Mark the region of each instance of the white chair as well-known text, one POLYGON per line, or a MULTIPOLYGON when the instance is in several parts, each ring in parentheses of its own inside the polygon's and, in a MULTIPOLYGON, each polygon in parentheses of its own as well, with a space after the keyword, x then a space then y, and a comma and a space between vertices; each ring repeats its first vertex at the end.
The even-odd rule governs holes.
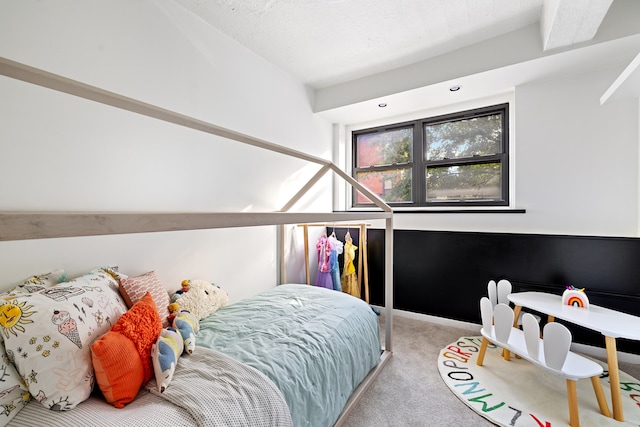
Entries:
MULTIPOLYGON (((488 334, 497 338, 499 342, 507 343, 509 339, 514 320, 514 314, 512 309, 506 303, 500 303, 494 304, 492 300, 487 297, 483 297, 480 302, 481 304, 482 331, 487 331, 488 334), (512 322, 508 324, 507 320, 512 322), (509 327, 507 328, 507 323, 509 327)), ((496 345, 503 348, 502 356, 506 361, 510 360, 510 351, 506 347, 499 344, 495 340, 490 340, 496 345)), ((478 357, 478 365, 482 365, 482 358, 478 357)), ((481 350, 482 357, 484 357, 484 351, 481 350)), ((487 344, 483 338, 483 345, 487 344)), ((491 290, 488 295, 492 295, 491 290)), ((492 294, 497 297, 497 293, 492 294)), ((489 286, 491 289, 491 282, 489 286)))
POLYGON ((494 307, 498 304, 497 291, 497 285, 495 281, 496 280, 489 280, 487 287, 487 296, 490 301, 492 305, 492 307, 494 307))
POLYGON ((590 377, 596 396, 600 411, 605 417, 611 417, 600 380, 603 369, 599 363, 570 351, 570 347, 572 339, 570 331, 563 325, 553 322, 545 325, 542 340, 540 336, 539 323, 533 315, 529 313, 523 314, 523 331, 513 326, 514 314, 512 309, 506 304, 499 304, 493 309, 490 299, 483 297, 480 303, 481 308, 482 326, 481 333, 483 337, 481 348, 478 356, 477 365, 482 367, 487 346, 490 342, 520 356, 537 366, 566 379, 569 411, 569 422, 572 427, 580 427, 579 419, 576 380, 590 377))
MULTIPOLYGON (((487 295, 492 304, 494 309, 498 304, 504 304, 509 306, 510 302, 508 298, 512 291, 512 286, 510 281, 506 279, 501 279, 496 284, 495 280, 489 280, 487 287, 487 295)), ((520 326, 522 321, 522 313, 519 313, 518 318, 514 320, 513 326, 520 326)), ((510 354, 506 349, 503 353, 503 358, 506 360, 510 360, 510 354)))
POLYGON ((525 341, 528 355, 536 360, 540 360, 540 338, 540 330, 538 320, 533 316, 526 312, 523 316, 522 326, 523 332, 525 336, 525 341))
POLYGON ((497 302, 509 305, 508 297, 512 291, 512 286, 509 280, 505 279, 502 279, 497 282, 497 302))
MULTIPOLYGON (((511 346, 518 344, 509 342, 513 339, 522 341, 524 347, 524 338, 512 333, 516 328, 513 327, 514 314, 512 309, 507 305, 502 303, 498 304, 494 307, 490 299, 484 296, 480 301, 482 324, 481 333, 483 337, 482 342, 477 361, 477 366, 482 366, 487 345, 490 342, 501 348, 508 353, 511 346)), ((504 360, 509 360, 507 356, 504 360)))
MULTIPOLYGON (((546 324, 543 329, 543 336, 542 340, 544 359, 544 363, 558 375, 566 379, 571 426, 579 426, 579 420, 576 383, 577 379, 590 378, 594 389, 601 413, 610 418, 610 413, 602 387, 600 379, 603 369, 600 365, 593 361, 570 351, 572 339, 571 333, 564 325, 554 322, 546 324)), ((533 342, 539 335, 539 326, 524 338, 533 342)), ((529 318, 528 323, 538 322, 529 314, 524 314, 529 318)))
MULTIPOLYGON (((493 280, 489 280, 488 285, 487 293, 489 298, 493 304, 494 308, 498 303, 503 303, 507 305, 511 305, 508 297, 512 292, 512 285, 510 281, 506 279, 500 279, 497 283, 493 280)), ((517 320, 516 318, 513 326, 522 326, 522 320, 523 312, 519 312, 517 320)), ((538 321, 540 321, 540 316, 534 315, 538 321)))

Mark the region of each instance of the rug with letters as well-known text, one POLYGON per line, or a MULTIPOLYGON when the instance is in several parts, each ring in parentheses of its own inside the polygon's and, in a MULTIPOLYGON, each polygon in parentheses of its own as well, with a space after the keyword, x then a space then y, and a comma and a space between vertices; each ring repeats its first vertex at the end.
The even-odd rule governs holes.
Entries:
MULTIPOLYGON (((502 350, 492 345, 487 349, 483 366, 477 366, 476 362, 482 339, 479 335, 460 338, 441 350, 438 359, 438 369, 443 380, 454 394, 475 412, 497 425, 512 427, 552 427, 569 425, 569 414, 567 399, 566 381, 522 359, 511 357, 510 361, 505 361, 501 356, 502 350)), ((620 378, 625 422, 622 423, 601 414, 598 405, 590 379, 578 380, 577 385, 580 424, 582 427, 623 426, 640 426, 640 381, 621 371, 620 378)), ((606 363, 597 360, 605 371, 601 380, 610 411, 612 414, 610 386, 606 363)))

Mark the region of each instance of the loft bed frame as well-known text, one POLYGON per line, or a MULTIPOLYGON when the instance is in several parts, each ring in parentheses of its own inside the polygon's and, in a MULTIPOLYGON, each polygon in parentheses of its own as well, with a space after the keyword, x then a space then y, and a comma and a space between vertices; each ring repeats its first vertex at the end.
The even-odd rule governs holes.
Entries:
POLYGON ((0 241, 9 241, 52 238, 157 232, 274 225, 278 227, 279 264, 278 283, 285 283, 284 236, 284 226, 300 223, 334 223, 385 219, 385 308, 385 343, 378 366, 371 371, 349 399, 335 425, 341 425, 357 402, 390 359, 392 351, 393 265, 393 213, 391 208, 380 198, 328 160, 231 130, 200 120, 111 92, 33 67, 0 57, 0 75, 72 95, 163 121, 214 135, 320 165, 318 172, 277 212, 218 212, 204 213, 174 212, 170 213, 62 212, 34 211, 24 212, 0 211, 0 241), (326 213, 288 212, 329 170, 334 173, 371 200, 381 210, 366 212, 330 212, 326 213))

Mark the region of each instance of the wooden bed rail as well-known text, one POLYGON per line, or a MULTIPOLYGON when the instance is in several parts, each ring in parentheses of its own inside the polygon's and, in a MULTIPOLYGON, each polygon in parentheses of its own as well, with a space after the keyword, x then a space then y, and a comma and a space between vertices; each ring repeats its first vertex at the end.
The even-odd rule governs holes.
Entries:
MULTIPOLYGON (((299 159, 318 164, 323 166, 322 173, 313 177, 311 181, 316 182, 324 173, 330 169, 367 197, 379 208, 388 212, 393 211, 383 200, 328 160, 228 129, 166 109, 112 92, 52 73, 4 58, 0 56, 0 74, 5 76, 97 102, 160 120, 225 138, 299 159)), ((291 206, 302 194, 298 193, 285 207, 284 211, 288 210, 291 206)), ((310 188, 305 186, 304 192, 310 188)))
MULTIPOLYGON (((85 213, 69 212, 50 213, 46 212, 0 212, 0 241, 5 241, 117 234, 123 234, 204 229, 293 224, 300 222, 353 221, 354 215, 346 212, 326 213, 241 212, 191 213, 111 213, 89 212, 85 213)), ((387 219, 391 214, 383 212, 358 213, 358 218, 367 219, 387 219)))
MULTIPOLYGON (((309 180, 279 212, 185 213, 33 212, 0 212, 0 241, 117 234, 271 225, 279 225, 280 254, 284 253, 284 224, 323 222, 385 220, 385 325, 386 333, 385 340, 386 352, 391 352, 392 344, 393 274, 393 213, 391 207, 378 196, 328 160, 231 130, 169 110, 14 61, 0 57, 0 75, 29 83, 192 129, 218 136, 320 165, 321 169, 309 180), (288 212, 303 195, 330 170, 373 202, 382 211, 374 212, 298 213, 288 212)), ((282 279, 284 260, 281 256, 278 276, 282 279)))

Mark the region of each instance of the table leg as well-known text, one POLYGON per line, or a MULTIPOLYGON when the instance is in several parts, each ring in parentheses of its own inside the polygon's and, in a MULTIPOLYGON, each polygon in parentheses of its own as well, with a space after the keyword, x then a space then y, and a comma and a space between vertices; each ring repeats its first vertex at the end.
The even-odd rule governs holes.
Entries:
POLYGON ((611 392, 612 397, 613 417, 618 421, 624 421, 624 417, 621 396, 619 370, 618 365, 616 339, 611 337, 605 336, 606 349, 611 392))
POLYGON ((518 327, 518 323, 517 325, 518 320, 522 307, 516 305, 514 308, 514 322, 513 327, 519 328, 518 327))

